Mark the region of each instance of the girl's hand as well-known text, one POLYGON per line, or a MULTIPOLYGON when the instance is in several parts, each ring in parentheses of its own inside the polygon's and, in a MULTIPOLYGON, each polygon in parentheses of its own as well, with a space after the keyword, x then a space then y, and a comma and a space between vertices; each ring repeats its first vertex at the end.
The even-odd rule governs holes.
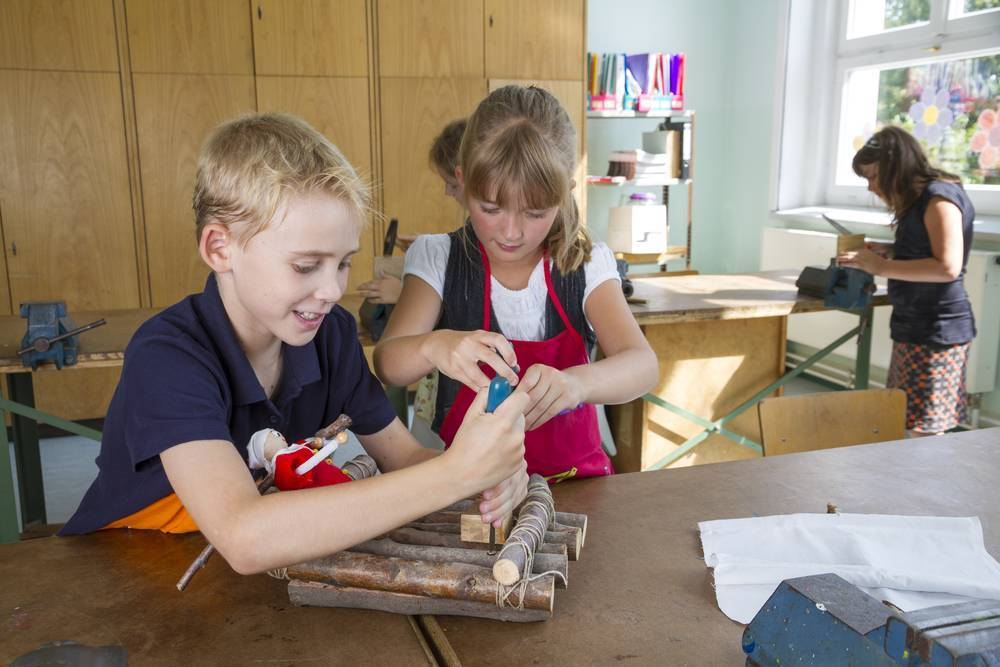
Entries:
POLYGON ((866 248, 855 251, 848 251, 837 256, 837 263, 842 266, 859 269, 873 275, 879 275, 881 268, 886 260, 883 257, 866 248))
POLYGON ((423 347, 424 357, 432 364, 446 375, 464 384, 475 392, 488 387, 490 380, 479 367, 479 362, 485 363, 494 369, 496 374, 506 378, 514 387, 518 382, 517 374, 512 370, 517 364, 516 355, 510 343, 502 334, 480 330, 471 331, 438 330, 428 336, 423 347))
POLYGON ((357 291, 373 303, 380 304, 394 304, 398 301, 402 288, 402 281, 394 276, 385 274, 380 271, 377 279, 363 283, 358 286, 357 291))
POLYGON ((529 478, 526 471, 527 462, 522 459, 521 469, 496 486, 483 492, 483 500, 478 507, 484 523, 491 523, 499 529, 503 517, 512 512, 522 502, 526 495, 529 478))
POLYGON ((454 463, 454 474, 457 480, 466 480, 471 484, 470 495, 488 489, 492 499, 488 500, 491 519, 501 518, 495 511, 504 508, 526 492, 526 480, 524 454, 524 421, 523 412, 527 406, 529 399, 526 393, 512 394, 492 413, 485 413, 488 389, 482 389, 477 394, 457 432, 451 447, 441 456, 454 463), (524 476, 523 485, 519 476, 524 476))
POLYGON ((584 400, 583 388, 580 382, 569 373, 541 364, 537 364, 530 367, 524 375, 516 393, 525 392, 530 396, 529 408, 525 414, 526 430, 531 430, 545 423, 554 416, 565 410, 572 410, 579 406, 584 400))
POLYGON ((867 242, 865 245, 866 248, 883 258, 891 258, 893 247, 893 243, 883 242, 867 242))

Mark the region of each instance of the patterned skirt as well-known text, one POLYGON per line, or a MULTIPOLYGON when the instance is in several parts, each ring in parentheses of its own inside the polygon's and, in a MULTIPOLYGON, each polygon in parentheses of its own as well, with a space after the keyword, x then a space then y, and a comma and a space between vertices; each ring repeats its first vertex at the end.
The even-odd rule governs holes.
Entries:
POLYGON ((907 396, 906 428, 923 433, 939 433, 952 429, 965 419, 967 406, 965 379, 969 343, 950 346, 941 346, 894 342, 892 350, 887 386, 904 390, 907 396))

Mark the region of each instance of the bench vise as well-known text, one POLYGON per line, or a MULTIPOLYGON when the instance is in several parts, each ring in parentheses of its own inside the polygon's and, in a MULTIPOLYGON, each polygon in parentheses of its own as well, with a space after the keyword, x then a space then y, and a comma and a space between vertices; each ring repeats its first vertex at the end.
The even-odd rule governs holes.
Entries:
POLYGON ((28 320, 27 330, 21 341, 21 348, 18 352, 24 366, 35 370, 41 362, 51 361, 59 368, 75 365, 77 361, 78 334, 105 324, 105 320, 101 319, 78 328, 67 314, 65 302, 59 300, 51 302, 27 302, 20 305, 20 316, 28 320))
POLYGON ((827 308, 860 309, 867 307, 877 288, 872 275, 862 270, 838 266, 834 259, 828 267, 806 266, 796 281, 799 293, 823 299, 827 308))
POLYGON ((1000 600, 979 600, 906 612, 895 611, 835 574, 821 574, 783 581, 746 628, 742 640, 747 666, 786 665, 875 665, 917 667, 1000 667, 1000 600))

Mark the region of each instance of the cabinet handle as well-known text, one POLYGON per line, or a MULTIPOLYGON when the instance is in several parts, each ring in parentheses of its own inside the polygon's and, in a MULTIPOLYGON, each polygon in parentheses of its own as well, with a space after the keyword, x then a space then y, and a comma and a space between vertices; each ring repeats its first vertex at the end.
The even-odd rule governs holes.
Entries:
POLYGON ((17 254, 16 242, 12 242, 11 251, 12 251, 12 255, 16 256, 17 254))
POLYGON ((258 19, 261 20, 262 18, 262 7, 259 5, 258 4, 257 11, 258 19))
POLYGON ((493 17, 491 14, 488 18, 488 21, 489 27, 493 27, 494 21, 493 17))

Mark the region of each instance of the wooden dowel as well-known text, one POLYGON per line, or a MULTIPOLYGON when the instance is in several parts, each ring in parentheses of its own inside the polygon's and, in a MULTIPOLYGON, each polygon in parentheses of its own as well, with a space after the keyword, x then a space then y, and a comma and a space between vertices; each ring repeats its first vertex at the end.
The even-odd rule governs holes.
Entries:
POLYGON ((345 463, 343 470, 347 476, 354 480, 362 479, 375 476, 379 470, 376 463, 371 457, 366 454, 362 454, 357 456, 345 463))
MULTIPOLYGON (((409 544, 474 549, 489 551, 491 547, 487 544, 468 543, 463 542, 458 534, 447 534, 430 531, 421 530, 409 527, 403 527, 389 532, 385 536, 396 542, 403 544, 409 544)), ((561 554, 569 556, 566 544, 542 544, 537 553, 561 554)))
POLYGON ((550 620, 552 614, 551 610, 499 608, 492 602, 474 602, 463 600, 441 599, 398 593, 343 587, 315 582, 293 580, 287 585, 291 603, 300 606, 341 607, 367 609, 412 615, 450 615, 479 617, 511 622, 533 622, 550 620))
MULTIPOLYGON (((489 568, 493 566, 495 558, 486 552, 480 550, 421 545, 401 544, 388 539, 379 539, 365 542, 351 547, 348 551, 441 563, 464 563, 489 568)), ((537 553, 535 557, 532 572, 537 574, 548 571, 556 571, 568 578, 568 558, 562 554, 537 553)), ((556 576, 556 586, 563 589, 566 585, 556 576)))
MULTIPOLYGON (((458 600, 496 603, 497 585, 488 569, 463 563, 434 563, 351 552, 340 552, 329 556, 287 567, 288 578, 332 584, 337 586, 458 600)), ((554 583, 552 575, 529 582, 523 589, 523 600, 519 600, 517 592, 510 601, 514 607, 521 603, 525 608, 551 611, 554 597, 554 583)))
POLYGON ((585 545, 588 519, 587 515, 574 513, 562 512, 557 511, 555 514, 555 522, 567 526, 572 526, 581 530, 581 547, 585 545))
MULTIPOLYGON (((569 559, 573 561, 578 560, 581 549, 581 530, 571 527, 565 527, 561 530, 546 530, 543 541, 547 544, 563 544, 567 546, 569 559)), ((429 523, 417 521, 408 524, 404 527, 418 531, 434 533, 445 535, 460 535, 461 531, 459 524, 445 523, 429 523)), ((475 542, 461 542, 461 544, 472 546, 475 542)))
POLYGON ((529 481, 526 501, 519 514, 517 523, 492 569, 494 579, 505 586, 512 586, 524 577, 528 562, 540 547, 539 540, 552 542, 548 535, 573 537, 572 546, 568 544, 571 559, 575 560, 579 549, 579 530, 559 532, 541 529, 551 527, 554 511, 554 504, 546 481, 538 475, 532 475, 529 481))

